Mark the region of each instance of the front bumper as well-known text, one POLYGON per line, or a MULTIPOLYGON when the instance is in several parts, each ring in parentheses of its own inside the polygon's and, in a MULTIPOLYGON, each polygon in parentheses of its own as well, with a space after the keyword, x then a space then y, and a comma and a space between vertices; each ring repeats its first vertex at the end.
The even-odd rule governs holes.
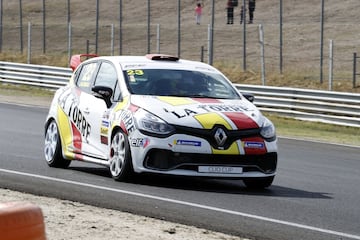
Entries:
POLYGON ((134 171, 140 173, 144 172, 161 174, 191 176, 230 178, 270 177, 275 175, 277 164, 277 141, 268 142, 264 140, 263 145, 265 150, 260 154, 246 154, 245 145, 240 139, 234 142, 238 151, 237 155, 226 151, 219 154, 215 151, 207 140, 199 137, 182 134, 175 134, 165 138, 161 138, 151 137, 144 135, 137 130, 130 140, 131 144, 131 151, 133 162, 134 171), (204 166, 210 167, 231 168, 241 169, 241 173, 211 172, 203 172, 198 169, 204 166), (189 145, 176 145, 181 142, 189 145))
POLYGON ((173 152, 168 150, 158 149, 151 149, 146 156, 144 163, 144 168, 160 171, 169 171, 179 169, 193 171, 198 171, 198 166, 212 166, 235 167, 239 167, 243 168, 243 173, 250 172, 260 172, 266 174, 271 174, 276 171, 277 161, 277 153, 269 153, 262 155, 222 155, 210 154, 188 153, 173 152))

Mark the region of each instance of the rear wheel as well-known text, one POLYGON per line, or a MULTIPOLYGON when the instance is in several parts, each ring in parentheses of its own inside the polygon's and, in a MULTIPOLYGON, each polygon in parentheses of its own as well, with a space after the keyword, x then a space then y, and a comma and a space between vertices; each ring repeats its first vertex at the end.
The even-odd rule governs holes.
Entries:
POLYGON ((256 178, 251 178, 243 179, 243 181, 247 188, 254 189, 263 189, 271 186, 272 183, 274 179, 274 176, 270 176, 272 177, 256 178))
POLYGON ((56 123, 53 119, 48 125, 46 129, 45 136, 44 153, 47 164, 51 167, 66 168, 70 165, 71 161, 69 160, 64 159, 62 155, 61 143, 58 128, 56 123))
POLYGON ((117 131, 113 136, 111 141, 110 154, 110 171, 112 178, 118 181, 123 181, 129 179, 133 173, 132 163, 129 144, 127 136, 121 131, 117 131))

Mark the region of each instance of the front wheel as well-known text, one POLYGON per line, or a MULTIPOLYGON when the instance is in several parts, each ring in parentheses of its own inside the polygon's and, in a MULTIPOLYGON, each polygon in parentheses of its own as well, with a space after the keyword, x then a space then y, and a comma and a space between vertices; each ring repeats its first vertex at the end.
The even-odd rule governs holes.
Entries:
POLYGON ((48 165, 51 167, 66 168, 70 165, 71 161, 69 160, 64 159, 62 155, 61 143, 58 128, 56 123, 53 119, 48 125, 46 129, 45 136, 44 151, 45 159, 48 165))
POLYGON ((132 163, 129 144, 127 136, 121 131, 117 131, 113 136, 111 141, 110 154, 110 172, 114 180, 119 181, 123 181, 129 179, 133 173, 132 163))
POLYGON ((272 177, 255 178, 251 178, 243 179, 243 181, 247 188, 254 189, 263 189, 271 186, 272 183, 274 179, 274 176, 270 176, 272 177))

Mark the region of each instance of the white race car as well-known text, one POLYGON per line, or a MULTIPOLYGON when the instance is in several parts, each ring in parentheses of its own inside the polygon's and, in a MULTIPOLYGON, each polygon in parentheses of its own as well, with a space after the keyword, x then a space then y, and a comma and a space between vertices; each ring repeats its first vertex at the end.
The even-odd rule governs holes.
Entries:
POLYGON ((70 65, 74 71, 68 85, 56 90, 45 124, 45 141, 44 154, 48 166, 65 168, 69 166, 72 159, 104 165, 108 167, 113 178, 120 181, 136 176, 136 173, 148 173, 204 177, 242 179, 247 187, 258 188, 269 187, 272 183, 276 172, 277 162, 277 141, 274 125, 249 101, 250 97, 244 97, 222 73, 210 65, 194 61, 183 60, 173 56, 157 54, 149 54, 145 56, 119 56, 93 57, 82 61, 88 54, 72 56, 70 65))

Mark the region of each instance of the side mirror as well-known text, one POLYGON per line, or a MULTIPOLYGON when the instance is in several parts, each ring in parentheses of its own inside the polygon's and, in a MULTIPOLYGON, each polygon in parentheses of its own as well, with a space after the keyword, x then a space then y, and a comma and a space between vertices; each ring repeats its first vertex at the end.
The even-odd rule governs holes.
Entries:
POLYGON ((253 103, 255 99, 255 96, 251 93, 246 93, 242 92, 242 95, 249 101, 253 103))
POLYGON ((95 93, 94 96, 100 98, 104 100, 108 108, 110 108, 112 104, 111 99, 113 94, 113 90, 109 87, 105 86, 94 86, 92 89, 93 92, 95 93))

